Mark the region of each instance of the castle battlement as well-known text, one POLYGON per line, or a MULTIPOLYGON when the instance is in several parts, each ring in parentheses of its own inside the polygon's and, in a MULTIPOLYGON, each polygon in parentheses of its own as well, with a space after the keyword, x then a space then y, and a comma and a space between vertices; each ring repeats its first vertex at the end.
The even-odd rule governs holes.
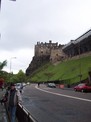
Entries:
POLYGON ((53 47, 51 48, 55 47, 59 47, 58 42, 54 43, 52 43, 52 40, 49 40, 49 43, 45 42, 46 43, 41 42, 37 42, 37 45, 34 46, 39 47, 50 47, 48 48, 53 47))
POLYGON ((64 45, 59 44, 58 46, 58 42, 56 43, 52 43, 52 40, 49 40, 49 43, 44 42, 46 43, 41 42, 37 42, 37 44, 35 46, 35 56, 50 56, 50 61, 54 62, 54 56, 56 58, 55 61, 60 59, 60 57, 64 57, 64 52, 63 54, 62 48, 64 45), (54 54, 54 52, 55 52, 55 53, 54 54))

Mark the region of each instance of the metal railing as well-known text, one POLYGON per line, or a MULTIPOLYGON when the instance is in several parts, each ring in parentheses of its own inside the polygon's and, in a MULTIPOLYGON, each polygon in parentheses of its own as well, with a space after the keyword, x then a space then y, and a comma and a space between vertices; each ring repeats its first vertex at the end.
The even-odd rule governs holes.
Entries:
POLYGON ((30 113, 23 105, 19 104, 18 104, 17 108, 16 115, 18 122, 39 122, 35 119, 34 118, 30 113))
MULTIPOLYGON (((15 122, 38 122, 30 113, 23 105, 19 104, 17 106, 16 115, 17 121, 15 122)), ((10 122, 10 116, 8 111, 7 104, 5 102, 5 107, 7 114, 7 118, 9 122, 10 122)))

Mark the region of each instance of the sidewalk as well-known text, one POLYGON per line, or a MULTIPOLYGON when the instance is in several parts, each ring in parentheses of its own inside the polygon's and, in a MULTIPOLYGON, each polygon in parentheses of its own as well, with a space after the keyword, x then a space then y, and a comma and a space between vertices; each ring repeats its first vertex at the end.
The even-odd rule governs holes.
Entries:
MULTIPOLYGON (((5 106, 3 104, 2 106, 0 102, 0 122, 8 122, 6 111, 5 106)), ((2 96, 5 92, 5 90, 2 91, 2 89, 0 89, 0 98, 1 100, 2 96)))

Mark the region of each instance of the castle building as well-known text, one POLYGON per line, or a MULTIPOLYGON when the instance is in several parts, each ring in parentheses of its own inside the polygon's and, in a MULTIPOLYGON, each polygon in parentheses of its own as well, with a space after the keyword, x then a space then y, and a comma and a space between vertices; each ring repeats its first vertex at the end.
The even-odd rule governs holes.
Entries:
POLYGON ((58 43, 52 43, 51 39, 50 41, 49 39, 49 43, 44 42, 46 43, 40 42, 42 43, 38 42, 37 41, 37 45, 35 45, 35 56, 48 56, 49 54, 50 58, 50 60, 52 63, 56 63, 54 62, 62 60, 65 56, 65 55, 62 50, 62 47, 65 45, 58 45, 58 43))
POLYGON ((51 39, 50 41, 49 39, 49 43, 44 42, 46 43, 40 42, 42 43, 38 42, 37 41, 37 45, 35 45, 35 56, 49 55, 51 54, 51 49, 54 48, 58 47, 58 43, 52 43, 51 39))
POLYGON ((58 43, 52 43, 51 39, 50 41, 49 39, 49 43, 37 42, 37 44, 35 46, 35 54, 33 58, 33 59, 29 65, 29 66, 26 70, 26 75, 29 75, 33 73, 31 72, 33 72, 45 62, 51 61, 49 62, 55 63, 60 61, 64 61, 62 60, 67 59, 78 55, 83 54, 90 52, 91 52, 91 30, 88 31, 75 40, 71 40, 68 44, 64 45, 59 44, 58 46, 58 43))

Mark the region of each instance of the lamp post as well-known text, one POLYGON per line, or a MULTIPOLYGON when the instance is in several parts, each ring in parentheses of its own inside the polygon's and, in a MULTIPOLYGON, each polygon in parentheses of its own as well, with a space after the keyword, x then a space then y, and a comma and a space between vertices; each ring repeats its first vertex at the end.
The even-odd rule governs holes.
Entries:
POLYGON ((16 59, 16 57, 11 57, 10 60, 10 72, 11 74, 12 63, 12 59, 16 59))

